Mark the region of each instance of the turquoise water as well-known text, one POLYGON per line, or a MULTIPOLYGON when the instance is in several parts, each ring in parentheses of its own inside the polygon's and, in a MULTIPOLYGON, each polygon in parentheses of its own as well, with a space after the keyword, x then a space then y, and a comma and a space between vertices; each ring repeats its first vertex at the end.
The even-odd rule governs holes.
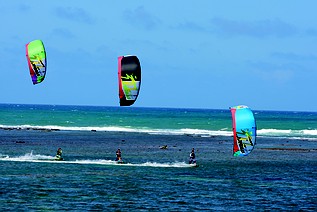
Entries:
MULTIPOLYGON (((231 114, 229 110, 195 109, 146 108, 122 107, 105 107, 71 106, 30 105, 29 105, 0 105, 0 127, 27 128, 38 128, 68 130, 90 130, 105 131, 138 132, 164 134, 178 134, 201 135, 209 136, 220 135, 230 136, 232 132, 231 114)), ((291 112, 269 111, 254 111, 258 129, 258 135, 270 137, 273 136, 283 137, 316 138, 317 134, 317 112, 291 112)))
POLYGON ((308 112, 290 112, 254 111, 257 122, 259 135, 255 149, 248 157, 233 158, 232 151, 231 116, 229 110, 172 109, 154 108, 136 108, 28 105, 0 105, 0 210, 62 210, 147 211, 151 210, 174 211, 225 210, 294 210, 315 211, 317 207, 317 138, 316 133, 317 114, 308 112), (189 152, 194 146, 200 167, 191 167, 188 163, 189 152), (121 148, 124 164, 114 163, 116 148, 121 148), (53 161, 56 151, 60 146, 63 150, 64 161, 53 161), (163 145, 169 145, 167 150, 159 149, 163 145))

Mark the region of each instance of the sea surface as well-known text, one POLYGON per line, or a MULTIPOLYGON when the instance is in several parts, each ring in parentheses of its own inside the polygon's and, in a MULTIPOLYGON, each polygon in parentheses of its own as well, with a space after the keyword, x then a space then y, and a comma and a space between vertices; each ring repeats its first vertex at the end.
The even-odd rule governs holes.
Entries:
POLYGON ((233 157, 232 151, 233 145, 231 115, 230 110, 120 107, 69 106, 47 105, 30 105, 0 104, 0 211, 54 211, 58 210, 69 211, 192 211, 209 210, 220 211, 266 211, 270 210, 317 211, 317 112, 253 111, 257 122, 258 134, 255 148, 251 154, 246 157, 233 157), (188 164, 189 153, 195 147, 199 167, 193 167, 188 164), (121 148, 124 164, 118 164, 114 161, 117 148, 121 148), (55 161, 54 157, 59 146, 63 149, 63 161, 55 161), (159 149, 164 145, 168 145, 168 149, 159 149))

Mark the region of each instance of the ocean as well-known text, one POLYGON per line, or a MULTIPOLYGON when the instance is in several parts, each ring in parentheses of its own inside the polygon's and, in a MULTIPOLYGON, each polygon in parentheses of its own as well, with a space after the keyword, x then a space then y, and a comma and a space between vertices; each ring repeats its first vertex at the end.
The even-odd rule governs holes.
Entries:
POLYGON ((257 122, 258 134, 255 148, 251 154, 246 157, 232 157, 233 142, 231 116, 230 110, 123 107, 0 104, 0 209, 14 211, 53 211, 57 210, 78 211, 156 211, 245 210, 261 211, 274 210, 317 211, 317 112, 271 111, 253 111, 257 122), (193 167, 188 164, 191 148, 195 148, 199 167, 193 167), (118 164, 114 161, 117 148, 121 148, 124 164, 118 164), (55 161, 54 157, 59 147, 63 149, 63 161, 55 161), (168 149, 160 149, 162 145, 167 145, 168 149))

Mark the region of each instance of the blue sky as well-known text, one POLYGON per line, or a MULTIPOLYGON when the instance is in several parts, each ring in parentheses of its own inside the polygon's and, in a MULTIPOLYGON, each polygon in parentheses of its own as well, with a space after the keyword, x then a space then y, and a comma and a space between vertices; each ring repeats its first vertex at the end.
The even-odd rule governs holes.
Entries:
POLYGON ((317 1, 277 1, 273 0, 261 1, 244 0, 246 1, 180 0, 162 1, 134 0, 109 1, 59 0, 46 2, 34 0, 0 1, 1 32, 0 37, 1 73, 0 84, 0 103, 84 105, 118 106, 117 56, 130 54, 139 56, 142 69, 142 83, 139 98, 133 107, 163 107, 226 109, 231 106, 243 104, 257 110, 278 110, 317 111, 316 85, 317 75, 317 1), (25 55, 25 44, 36 39, 43 40, 47 53, 48 70, 44 83, 33 85, 30 78, 25 55))

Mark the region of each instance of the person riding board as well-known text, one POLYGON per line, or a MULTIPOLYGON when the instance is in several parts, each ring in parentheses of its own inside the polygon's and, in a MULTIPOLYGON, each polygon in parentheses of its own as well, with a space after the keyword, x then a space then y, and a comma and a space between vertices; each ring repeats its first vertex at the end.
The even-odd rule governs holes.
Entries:
POLYGON ((62 149, 60 148, 58 148, 56 155, 56 160, 63 160, 62 155, 62 149))
POLYGON ((121 155, 121 151, 119 147, 118 150, 116 152, 116 160, 114 161, 122 161, 121 155))
POLYGON ((195 151, 193 147, 192 150, 190 154, 189 163, 190 164, 196 164, 195 153, 195 151))

